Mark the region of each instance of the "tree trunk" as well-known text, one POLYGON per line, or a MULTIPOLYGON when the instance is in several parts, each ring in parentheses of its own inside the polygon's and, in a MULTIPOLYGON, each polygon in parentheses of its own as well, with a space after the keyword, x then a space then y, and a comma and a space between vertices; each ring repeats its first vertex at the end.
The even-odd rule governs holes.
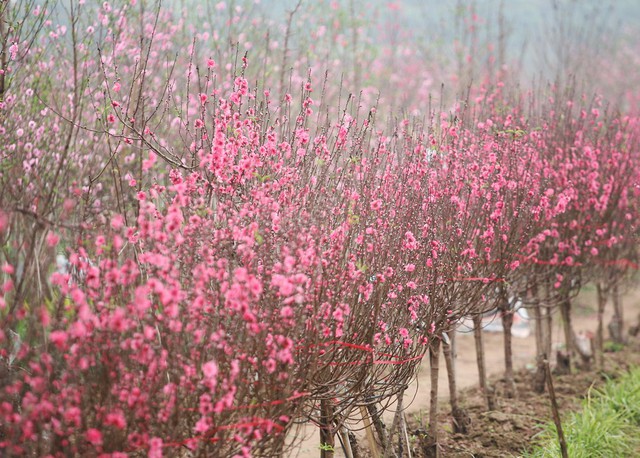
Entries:
POLYGON ((552 332, 553 328, 553 316, 551 308, 545 305, 544 310, 544 325, 543 330, 544 352, 547 355, 551 355, 552 350, 553 336, 552 332))
POLYGON ((533 380, 533 388, 535 392, 539 394, 545 391, 546 370, 545 363, 546 358, 545 353, 546 348, 545 347, 543 327, 543 320, 541 307, 539 303, 536 303, 533 308, 535 320, 536 358, 537 365, 533 380))
POLYGON ((571 301, 567 293, 560 305, 560 309, 563 322, 563 327, 566 353, 564 356, 564 364, 558 364, 558 369, 563 370, 570 373, 572 369, 572 354, 574 350, 574 335, 572 327, 571 314, 571 301))
POLYGON ((371 416, 366 407, 362 405, 360 408, 363 421, 365 427, 365 431, 371 454, 372 458, 379 458, 380 454, 378 449, 378 445, 374 435, 373 426, 371 422, 371 416))
POLYGON ((351 442, 349 432, 344 424, 339 428, 339 433, 344 451, 345 455, 345 458, 354 458, 354 454, 351 446, 351 442))
POLYGON ((617 283, 613 287, 612 293, 614 312, 612 319, 608 326, 611 338, 615 342, 621 344, 625 344, 624 331, 624 323, 623 306, 619 289, 617 283))
POLYGON ((438 388, 439 366, 440 341, 438 338, 434 338, 429 350, 430 370, 430 378, 431 386, 430 391, 429 430, 429 448, 428 453, 431 458, 439 458, 438 433, 438 422, 437 418, 438 408, 438 388))
POLYGON ((352 432, 348 430, 348 437, 351 449, 352 455, 353 458, 361 458, 362 454, 361 454, 358 442, 356 435, 352 432))
POLYGON ((561 454, 562 458, 568 458, 568 454, 567 447, 563 430, 562 423, 559 412, 549 365, 548 361, 545 357, 546 375, 546 379, 548 383, 549 395, 551 403, 552 409, 552 414, 558 437, 561 454))
POLYGON ((505 291, 501 291, 500 308, 502 318, 504 343, 505 371, 504 375, 506 387, 505 390, 505 396, 512 399, 515 395, 515 388, 513 372, 513 358, 512 339, 513 311, 508 297, 505 291))
POLYGON ((373 425, 378 436, 379 442, 383 452, 389 445, 389 440, 386 426, 383 421, 381 413, 378 410, 375 403, 372 402, 367 405, 367 410, 370 416, 372 424, 373 425))
MULTIPOLYGON (((396 414, 394 421, 394 429, 398 434, 398 456, 404 456, 403 450, 404 446, 403 442, 404 438, 402 431, 402 420, 404 411, 403 400, 404 394, 404 390, 401 390, 397 397, 396 414)), ((393 445, 394 444, 390 443, 388 448, 393 449, 393 445)))
POLYGON ((389 441, 383 455, 383 458, 391 458, 397 456, 404 456, 403 452, 404 444, 404 438, 402 430, 402 420, 404 412, 403 402, 404 394, 404 388, 397 395, 396 411, 394 417, 391 428, 388 435, 388 439, 389 441), (394 445, 394 437, 397 433, 398 439, 397 446, 394 445))
POLYGON ((603 370, 604 366, 604 332, 603 317, 607 299, 605 292, 600 283, 597 283, 597 298, 598 302, 597 317, 596 348, 596 366, 598 370, 603 370))
POLYGON ((457 395, 457 389, 455 365, 456 352, 455 351, 455 330, 446 333, 450 340, 443 341, 443 353, 447 369, 450 401, 452 412, 452 417, 453 429, 455 433, 467 434, 470 419, 466 411, 460 407, 457 395))
POLYGON ((495 400, 487 379, 485 357, 484 346, 482 334, 482 315, 479 313, 473 316, 474 330, 474 336, 476 352, 476 356, 479 378, 479 384, 487 404, 487 410, 490 411, 495 410, 495 400))
POLYGON ((333 407, 330 400, 322 399, 320 409, 321 409, 320 426, 320 447, 321 451, 320 458, 333 458, 335 449, 335 437, 333 427, 333 407))

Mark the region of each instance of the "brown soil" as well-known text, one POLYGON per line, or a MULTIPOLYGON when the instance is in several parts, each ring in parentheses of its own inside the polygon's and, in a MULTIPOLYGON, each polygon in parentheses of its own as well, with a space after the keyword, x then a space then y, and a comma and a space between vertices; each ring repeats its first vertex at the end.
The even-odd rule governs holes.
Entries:
MULTIPOLYGON (((439 396, 441 403, 441 457, 502 457, 517 456, 532 443, 532 437, 541 430, 538 425, 551 419, 551 413, 548 394, 536 395, 530 388, 531 377, 527 367, 534 367, 536 353, 533 330, 527 338, 513 338, 514 366, 520 369, 516 376, 517 395, 515 399, 507 399, 502 396, 505 384, 498 379, 504 370, 503 334, 499 333, 484 333, 486 363, 492 386, 496 388, 498 407, 495 412, 486 413, 483 400, 477 388, 478 378, 473 334, 459 334, 456 338, 457 355, 455 363, 462 406, 468 411, 471 421, 469 432, 466 436, 452 434, 450 411, 447 404, 448 396, 447 376, 444 361, 440 357, 439 396)), ((416 377, 405 394, 405 412, 413 434, 417 453, 419 438, 428 426, 430 378, 428 361, 424 361, 416 377)), ((602 375, 591 371, 580 371, 570 376, 553 376, 559 401, 561 416, 570 409, 577 408, 592 384, 602 381, 602 375)), ((576 332, 596 330, 596 307, 595 288, 586 288, 574 301, 573 325, 576 332)), ((319 456, 319 440, 317 427, 307 423, 297 430, 297 445, 287 454, 287 458, 313 458, 319 456)), ((640 288, 634 288, 623 296, 624 313, 627 326, 638 324, 640 319, 640 288)), ((616 367, 616 362, 640 364, 640 344, 637 338, 630 348, 618 353, 608 353, 606 372, 610 373, 616 367)), ((361 451, 360 458, 368 457, 366 440, 361 422, 347 425, 357 436, 361 451)), ((552 340, 555 349, 563 342, 561 321, 559 315, 555 313, 552 340)), ((393 422, 394 410, 392 406, 384 415, 384 422, 389 425, 393 422)), ((612 307, 608 304, 604 317, 605 325, 611 320, 612 307)), ((345 457, 338 445, 335 458, 345 457)))
MULTIPOLYGON (((464 435, 452 433, 449 406, 443 403, 440 408, 441 414, 440 449, 442 457, 512 457, 519 456, 533 443, 535 436, 540 430, 540 424, 552 421, 552 417, 548 393, 537 394, 532 391, 531 386, 532 374, 527 370, 522 368, 516 375, 517 395, 515 399, 504 398, 504 381, 494 378, 493 383, 496 389, 497 410, 488 412, 482 394, 478 388, 469 388, 461 392, 462 406, 467 412, 471 420, 468 434, 464 435)), ((640 339, 636 338, 621 351, 606 354, 604 373, 591 370, 582 370, 570 375, 553 375, 553 381, 561 416, 579 408, 581 400, 585 398, 592 387, 598 387, 608 378, 614 377, 632 366, 640 365, 640 339)), ((428 456, 419 445, 429 439, 424 435, 427 419, 414 414, 409 416, 410 429, 416 440, 413 456, 420 458, 428 456)))

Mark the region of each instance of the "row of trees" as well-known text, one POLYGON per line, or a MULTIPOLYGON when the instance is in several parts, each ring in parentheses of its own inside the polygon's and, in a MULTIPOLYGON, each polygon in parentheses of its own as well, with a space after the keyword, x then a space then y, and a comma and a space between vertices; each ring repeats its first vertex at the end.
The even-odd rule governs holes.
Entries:
MULTIPOLYGON (((425 118, 379 118, 388 108, 342 92, 333 80, 275 72, 267 54, 255 59, 219 43, 215 56, 197 43, 183 42, 189 23, 143 1, 91 7, 69 2, 66 21, 56 17, 63 9, 27 2, 2 4, 2 131, 5 141, 0 170, 0 245, 2 249, 2 295, 0 299, 0 448, 5 455, 176 455, 186 448, 198 456, 279 456, 287 450, 287 435, 299 421, 313 420, 321 429, 322 454, 329 457, 346 422, 356 417, 375 424, 386 454, 398 453, 390 439, 403 422, 382 429, 380 416, 391 400, 399 402, 422 360, 429 359, 432 375, 429 444, 437 455, 438 372, 441 347, 450 370, 455 323, 468 316, 476 322, 481 386, 487 387, 479 322, 483 312, 499 308, 505 329, 506 380, 513 383, 510 336, 515 297, 534 311, 539 360, 550 353, 551 310, 557 306, 562 312, 567 348, 572 349, 571 298, 584 283, 597 280, 603 308, 607 295, 617 291, 636 261, 639 179, 638 118, 617 111, 597 98, 579 96, 567 88, 548 86, 528 93, 506 82, 469 88, 463 102, 433 110, 425 118), (167 59, 181 42, 185 47, 177 56, 167 59)), ((242 11, 214 7, 224 21, 211 30, 244 30, 242 11)), ((455 427, 464 430, 465 413, 457 404, 454 375, 449 381, 455 427)), ((287 42, 295 9, 283 29, 282 67, 290 57, 287 42)))

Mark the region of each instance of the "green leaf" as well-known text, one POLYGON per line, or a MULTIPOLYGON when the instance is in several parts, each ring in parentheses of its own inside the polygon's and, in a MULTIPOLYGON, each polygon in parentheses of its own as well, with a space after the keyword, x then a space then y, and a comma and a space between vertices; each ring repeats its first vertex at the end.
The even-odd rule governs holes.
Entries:
POLYGON ((25 319, 18 321, 15 332, 19 335, 21 341, 23 341, 26 339, 27 329, 28 331, 27 320, 25 319))
POLYGON ((335 451, 333 446, 329 445, 331 444, 324 443, 322 444, 320 444, 319 449, 325 451, 331 451, 331 452, 335 451))

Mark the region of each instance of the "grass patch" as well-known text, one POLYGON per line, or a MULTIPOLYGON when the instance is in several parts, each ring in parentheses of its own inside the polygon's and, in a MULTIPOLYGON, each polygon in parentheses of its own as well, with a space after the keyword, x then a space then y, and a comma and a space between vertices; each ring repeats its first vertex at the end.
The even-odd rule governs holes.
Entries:
MULTIPOLYGON (((562 422, 568 449, 568 455, 572 458, 615 457, 637 456, 640 451, 640 367, 637 367, 619 378, 608 382, 602 389, 590 391, 581 411, 572 413, 562 422)), ((529 458, 561 457, 555 425, 547 422, 536 438, 536 446, 524 455, 529 458)))
POLYGON ((607 352, 618 352, 623 350, 624 348, 624 344, 612 341, 608 341, 604 343, 604 351, 607 352))

